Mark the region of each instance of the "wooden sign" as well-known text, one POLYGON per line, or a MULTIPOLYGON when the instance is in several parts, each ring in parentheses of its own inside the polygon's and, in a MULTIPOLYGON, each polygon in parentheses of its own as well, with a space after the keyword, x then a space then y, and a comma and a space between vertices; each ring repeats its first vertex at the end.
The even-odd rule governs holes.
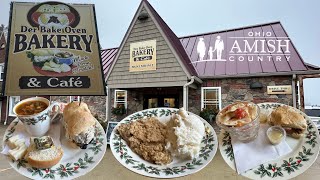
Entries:
POLYGON ((148 71, 156 70, 156 40, 150 40, 148 41, 138 42, 130 44, 130 65, 129 72, 148 71))
POLYGON ((9 48, 7 54, 6 63, 5 96, 24 95, 105 95, 105 86, 102 69, 95 14, 94 5, 90 4, 67 4, 60 2, 49 1, 51 2, 31 3, 13 2, 11 5, 11 14, 9 30, 9 48))
POLYGON ((284 85, 282 86, 267 86, 267 93, 270 94, 292 94, 292 86, 290 85, 284 85))

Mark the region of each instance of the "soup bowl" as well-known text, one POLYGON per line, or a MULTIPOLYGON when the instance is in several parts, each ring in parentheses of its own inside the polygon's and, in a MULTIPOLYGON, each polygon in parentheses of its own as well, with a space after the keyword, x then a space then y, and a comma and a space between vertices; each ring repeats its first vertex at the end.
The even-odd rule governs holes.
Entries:
POLYGON ((73 64, 74 58, 73 54, 71 54, 67 52, 60 52, 54 55, 56 60, 59 64, 65 64, 69 65, 73 64), (62 56, 63 55, 65 56, 62 56))
POLYGON ((39 137, 45 135, 50 128, 51 120, 55 118, 58 114, 60 112, 60 108, 59 103, 55 102, 51 103, 48 99, 40 97, 34 97, 26 99, 25 99, 21 101, 14 106, 13 111, 17 116, 19 120, 21 120, 25 127, 27 132, 33 136, 39 137), (33 102, 37 102, 40 101, 46 105, 46 108, 41 111, 42 112, 33 113, 27 114, 29 115, 19 113, 19 109, 33 102), (58 109, 54 114, 51 118, 50 116, 53 110, 53 107, 57 107, 58 109))

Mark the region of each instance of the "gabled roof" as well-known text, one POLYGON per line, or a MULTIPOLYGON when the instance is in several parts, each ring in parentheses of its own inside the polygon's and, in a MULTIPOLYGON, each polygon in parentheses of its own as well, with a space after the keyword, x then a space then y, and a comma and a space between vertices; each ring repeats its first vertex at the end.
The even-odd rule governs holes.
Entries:
MULTIPOLYGON (((304 62, 292 42, 293 41, 289 41, 290 57, 288 61, 283 50, 275 56, 274 54, 267 53, 262 55, 256 54, 245 54, 241 55, 245 59, 242 61, 237 60, 233 61, 228 61, 231 55, 224 51, 224 56, 227 61, 221 62, 207 62, 197 63, 195 66, 199 77, 204 78, 232 77, 237 76, 261 76, 270 74, 277 75, 302 73, 309 70, 308 66, 304 62), (258 61, 257 59, 258 55, 265 59, 262 61, 258 61), (252 61, 247 61, 248 57, 255 59, 252 61), (276 60, 277 56, 281 58, 281 61, 276 60), (269 57, 271 57, 271 61, 269 61, 269 57)), ((203 38, 207 45, 214 46, 215 41, 217 36, 220 36, 225 43, 226 49, 231 49, 233 44, 232 37, 242 37, 249 42, 253 42, 254 38, 248 36, 248 33, 252 32, 259 33, 270 32, 272 36, 261 39, 266 41, 269 40, 290 39, 282 26, 280 22, 274 22, 270 23, 244 27, 240 28, 208 33, 183 37, 179 39, 193 62, 198 60, 198 53, 194 50, 197 44, 199 38, 203 38)), ((234 58, 240 58, 237 54, 234 58)), ((203 59, 208 59, 208 55, 203 59)))
POLYGON ((105 49, 101 51, 101 55, 103 68, 103 72, 105 76, 106 76, 109 71, 112 64, 118 51, 118 48, 113 48, 109 49, 105 49))
POLYGON ((171 29, 160 16, 157 12, 150 4, 147 0, 143 0, 141 1, 145 1, 146 5, 149 7, 155 18, 158 23, 161 27, 164 32, 165 35, 167 35, 169 41, 171 41, 171 44, 176 51, 181 60, 184 65, 192 75, 197 75, 195 68, 192 66, 190 66, 191 61, 185 50, 180 42, 179 38, 176 35, 171 29))
MULTIPOLYGON (((194 64, 190 63, 189 59, 193 62, 198 60, 198 54, 196 50, 197 43, 199 38, 204 38, 204 40, 207 44, 212 46, 215 40, 218 35, 225 39, 226 45, 228 47, 228 37, 235 36, 244 36, 244 34, 254 30, 259 32, 268 31, 273 32, 274 37, 286 37, 290 39, 282 26, 280 22, 272 22, 270 23, 262 24, 238 28, 194 35, 181 37, 180 42, 185 52, 189 58, 184 62, 189 66, 192 66, 196 69, 197 73, 196 75, 201 78, 213 78, 236 77, 264 76, 271 75, 287 75, 296 74, 315 73, 319 73, 320 67, 307 63, 306 64, 291 41, 290 42, 290 60, 286 62, 284 53, 282 51, 278 56, 283 58, 281 62, 276 60, 260 62, 258 61, 251 62, 245 61, 236 61, 232 62, 228 61, 222 62, 206 62, 194 64)), ((102 61, 113 61, 112 57, 106 56, 102 61)), ((110 49, 102 50, 107 52, 116 49, 114 48, 109 50, 110 49)), ((105 73, 108 69, 104 65, 105 73)), ((204 58, 208 58, 208 53, 204 58)), ((245 57, 250 56, 245 54, 245 57)), ((177 48, 180 49, 181 45, 177 48)), ((253 56, 257 58, 257 55, 253 56)), ((265 55, 261 56, 265 58, 265 55)), ((275 58, 272 54, 272 58, 275 58)))
MULTIPOLYGON (((150 11, 151 15, 152 15, 155 22, 154 22, 157 26, 160 32, 168 44, 171 49, 173 53, 176 57, 180 65, 189 78, 192 76, 196 76, 197 74, 196 70, 195 69, 191 64, 190 58, 189 58, 181 44, 179 39, 164 21, 150 4, 147 0, 141 0, 141 2, 137 11, 128 29, 124 38, 121 43, 120 48, 119 46, 120 52, 123 47, 125 42, 128 37, 132 27, 133 27, 134 23, 137 19, 139 11, 142 7, 145 7, 147 11, 150 11)), ((107 65, 105 66, 104 67, 104 72, 106 72, 105 76, 108 78, 116 62, 117 57, 118 59, 118 54, 114 56, 112 56, 113 59, 111 63, 103 63, 107 65)), ((112 59, 108 59, 109 62, 112 59)))

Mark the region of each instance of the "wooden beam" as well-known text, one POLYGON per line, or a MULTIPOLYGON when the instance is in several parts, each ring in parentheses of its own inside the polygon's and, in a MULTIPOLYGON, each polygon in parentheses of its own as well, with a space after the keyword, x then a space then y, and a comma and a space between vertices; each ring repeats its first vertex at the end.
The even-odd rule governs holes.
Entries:
POLYGON ((299 75, 299 77, 303 78, 301 79, 312 78, 320 78, 320 74, 311 74, 307 75, 299 75))

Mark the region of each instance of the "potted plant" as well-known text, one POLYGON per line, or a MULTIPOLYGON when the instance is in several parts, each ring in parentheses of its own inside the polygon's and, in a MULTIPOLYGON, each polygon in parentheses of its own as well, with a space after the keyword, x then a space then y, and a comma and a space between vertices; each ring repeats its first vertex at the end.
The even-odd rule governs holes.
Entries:
POLYGON ((126 114, 126 108, 123 106, 118 106, 114 108, 113 108, 111 112, 115 115, 122 115, 126 114))
POLYGON ((218 110, 214 108, 203 108, 201 112, 200 113, 200 117, 201 117, 207 121, 210 122, 212 122, 215 118, 218 112, 218 110))

